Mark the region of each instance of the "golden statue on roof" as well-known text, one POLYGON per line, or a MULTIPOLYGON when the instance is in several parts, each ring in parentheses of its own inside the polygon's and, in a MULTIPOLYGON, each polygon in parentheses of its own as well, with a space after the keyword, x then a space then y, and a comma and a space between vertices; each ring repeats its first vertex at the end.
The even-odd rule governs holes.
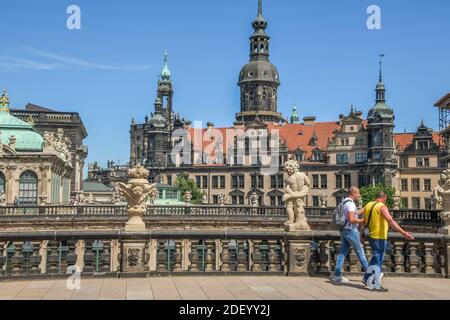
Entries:
POLYGON ((3 92, 0 97, 0 111, 9 111, 9 107, 10 101, 9 94, 8 96, 7 90, 3 90, 3 92))

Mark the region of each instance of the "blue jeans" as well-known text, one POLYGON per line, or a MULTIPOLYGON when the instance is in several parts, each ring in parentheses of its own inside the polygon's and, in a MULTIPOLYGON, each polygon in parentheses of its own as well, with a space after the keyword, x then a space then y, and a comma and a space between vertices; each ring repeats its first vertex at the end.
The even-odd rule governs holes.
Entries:
MULTIPOLYGON (((387 240, 373 239, 369 237, 369 243, 372 250, 372 257, 370 262, 370 266, 377 266, 380 268, 380 272, 382 269, 385 253, 387 246, 387 240)), ((366 273, 364 277, 365 282, 371 275, 366 273)))
POLYGON ((368 263, 361 243, 360 241, 360 237, 359 233, 357 229, 344 229, 341 233, 341 243, 340 252, 337 258, 336 266, 335 271, 335 276, 340 277, 342 274, 342 270, 345 258, 349 254, 350 248, 354 249, 361 264, 365 272, 368 267, 368 263))

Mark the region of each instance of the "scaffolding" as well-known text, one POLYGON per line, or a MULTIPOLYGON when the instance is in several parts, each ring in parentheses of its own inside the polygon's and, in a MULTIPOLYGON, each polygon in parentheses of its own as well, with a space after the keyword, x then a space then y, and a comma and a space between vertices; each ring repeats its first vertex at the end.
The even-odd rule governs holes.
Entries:
POLYGON ((439 125, 440 143, 440 147, 445 150, 447 150, 449 146, 450 130, 450 93, 439 100, 435 105, 435 106, 439 108, 439 125))

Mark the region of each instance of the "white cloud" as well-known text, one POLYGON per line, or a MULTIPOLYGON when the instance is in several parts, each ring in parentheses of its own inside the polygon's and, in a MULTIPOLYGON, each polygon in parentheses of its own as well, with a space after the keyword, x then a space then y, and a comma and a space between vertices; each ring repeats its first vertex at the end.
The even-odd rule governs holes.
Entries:
POLYGON ((29 70, 33 71, 46 70, 52 70, 61 69, 69 67, 76 67, 88 69, 93 69, 109 71, 143 71, 151 69, 152 65, 110 65, 92 62, 90 61, 40 50, 29 47, 23 47, 23 52, 33 57, 32 58, 0 57, 0 69, 11 72, 21 72, 29 70))

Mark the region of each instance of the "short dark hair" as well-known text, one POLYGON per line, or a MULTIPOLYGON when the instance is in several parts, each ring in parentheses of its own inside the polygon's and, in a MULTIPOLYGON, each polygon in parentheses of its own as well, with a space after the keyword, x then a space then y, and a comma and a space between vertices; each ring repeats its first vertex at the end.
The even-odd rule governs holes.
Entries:
POLYGON ((379 191, 378 193, 377 191, 376 198, 377 199, 379 199, 387 197, 387 194, 383 191, 379 191))

